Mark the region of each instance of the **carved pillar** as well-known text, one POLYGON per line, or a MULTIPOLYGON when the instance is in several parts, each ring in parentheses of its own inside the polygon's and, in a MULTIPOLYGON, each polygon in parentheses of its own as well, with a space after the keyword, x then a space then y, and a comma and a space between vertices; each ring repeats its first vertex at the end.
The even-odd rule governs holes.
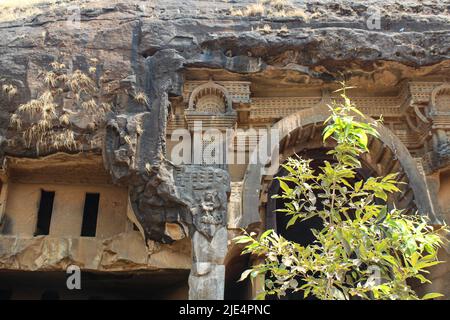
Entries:
POLYGON ((205 299, 216 300, 224 299, 225 273, 224 259, 226 255, 228 238, 226 224, 227 201, 230 190, 230 181, 228 172, 220 168, 197 165, 178 166, 174 172, 174 176, 177 192, 190 209, 193 223, 191 232, 193 259, 192 267, 189 279, 189 299, 205 299))
MULTIPOLYGON (((224 260, 227 250, 227 234, 226 223, 227 201, 230 191, 230 180, 228 172, 217 167, 196 165, 188 165, 176 166, 165 159, 165 146, 167 119, 170 106, 169 95, 181 96, 182 78, 181 72, 185 60, 174 50, 162 50, 146 60, 145 90, 151 102, 149 109, 137 114, 118 116, 109 120, 104 147, 105 166, 110 172, 114 182, 128 187, 130 199, 130 212, 137 218, 132 220, 138 225, 146 240, 150 239, 164 243, 171 243, 179 238, 180 232, 171 232, 173 226, 182 231, 184 237, 186 228, 192 240, 193 262, 189 282, 190 290, 189 295, 190 299, 223 299, 225 276, 224 260)), ((226 89, 221 96, 227 104, 229 112, 224 114, 230 122, 236 122, 236 115, 231 108, 226 89)), ((215 105, 222 100, 208 97, 200 104, 215 105)), ((221 90, 220 86, 213 87, 221 90)))
POLYGON ((209 239, 200 232, 195 231, 192 239, 193 261, 191 272, 189 278, 189 299, 196 300, 223 300, 225 287, 225 271, 224 260, 227 250, 227 230, 225 226, 219 225, 212 239, 209 239))

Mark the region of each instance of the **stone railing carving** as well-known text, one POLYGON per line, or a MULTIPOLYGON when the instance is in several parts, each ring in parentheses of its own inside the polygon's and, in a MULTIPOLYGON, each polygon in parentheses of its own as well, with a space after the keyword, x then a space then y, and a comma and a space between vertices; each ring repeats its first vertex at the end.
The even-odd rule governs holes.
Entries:
MULTIPOLYGON (((314 97, 269 97, 260 98, 256 97, 252 99, 250 115, 250 119, 279 119, 304 109, 316 107, 327 103, 324 96, 318 96, 314 97)), ((400 107, 402 102, 399 96, 395 97, 352 97, 352 101, 366 114, 372 116, 376 116, 382 114, 388 117, 398 117, 400 114, 400 107)), ((330 98, 339 100, 339 98, 335 96, 330 98)))
POLYGON ((430 97, 434 89, 438 86, 442 84, 442 82, 428 82, 412 81, 408 83, 409 91, 411 98, 411 103, 416 103, 420 104, 423 103, 427 103, 430 101, 430 97))
MULTIPOLYGON (((215 83, 221 86, 227 90, 231 99, 232 103, 251 103, 250 94, 251 94, 250 89, 250 82, 238 81, 215 81, 215 83)), ((207 83, 207 81, 186 81, 184 85, 183 92, 183 97, 184 101, 188 102, 190 97, 192 92, 198 87, 207 83)))

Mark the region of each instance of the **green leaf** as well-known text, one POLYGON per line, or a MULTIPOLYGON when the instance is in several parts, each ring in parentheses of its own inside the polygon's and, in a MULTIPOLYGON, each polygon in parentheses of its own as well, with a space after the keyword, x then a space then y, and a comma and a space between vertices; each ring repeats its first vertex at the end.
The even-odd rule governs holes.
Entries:
POLYGON ((283 191, 288 194, 290 194, 292 190, 284 181, 280 180, 279 179, 280 186, 283 191))
POLYGON ((260 237, 260 240, 263 240, 264 239, 274 231, 273 229, 268 229, 270 230, 266 230, 260 237))
POLYGON ((305 289, 304 292, 304 296, 305 300, 309 295, 311 290, 311 287, 309 287, 305 289))
POLYGON ((246 279, 250 274, 251 273, 253 272, 253 269, 248 269, 244 271, 241 275, 240 279, 237 281, 240 282, 246 279))
POLYGON ((293 225, 299 217, 298 215, 294 215, 288 222, 286 226, 286 229, 293 225))
POLYGON ((420 299, 425 300, 433 299, 436 298, 445 296, 439 293, 428 293, 426 294, 420 299))
POLYGON ((255 299, 258 300, 265 300, 266 294, 266 292, 262 292, 258 294, 257 295, 255 299))
POLYGON ((365 132, 361 131, 362 132, 358 132, 357 134, 359 138, 359 140, 362 146, 364 146, 364 148, 367 148, 368 140, 367 134, 365 132))
POLYGON ((243 244, 254 241, 251 237, 247 236, 241 236, 234 238, 235 243, 238 244, 243 244))
POLYGON ((307 220, 318 215, 319 213, 317 211, 313 211, 315 212, 312 212, 303 217, 302 220, 303 221, 307 220))
POLYGON ((363 181, 361 180, 357 182, 356 181, 354 188, 354 190, 356 193, 359 192, 359 191, 361 188, 363 181))
POLYGON ((331 127, 329 128, 324 130, 323 141, 324 141, 328 138, 336 131, 336 127, 331 127))
POLYGON ((353 107, 350 109, 362 117, 364 117, 363 113, 356 108, 353 107))
POLYGON ((426 268, 442 263, 441 261, 437 261, 425 262, 421 261, 417 263, 416 268, 418 269, 422 269, 426 268))
POLYGON ((418 252, 413 252, 413 254, 411 256, 411 266, 414 267, 415 267, 420 256, 418 252))
POLYGON ((393 256, 389 255, 383 255, 382 258, 386 261, 390 263, 395 266, 398 266, 398 262, 397 261, 393 256))
POLYGON ((431 283, 431 281, 426 278, 423 275, 419 274, 418 274, 414 277, 417 278, 422 284, 425 283, 431 283))

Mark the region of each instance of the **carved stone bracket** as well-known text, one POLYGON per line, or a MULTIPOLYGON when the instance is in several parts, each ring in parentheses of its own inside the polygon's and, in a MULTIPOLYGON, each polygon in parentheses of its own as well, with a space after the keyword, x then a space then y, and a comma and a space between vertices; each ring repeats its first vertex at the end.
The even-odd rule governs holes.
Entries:
POLYGON ((196 230, 211 241, 218 230, 226 225, 226 216, 228 197, 230 190, 230 180, 228 172, 222 169, 197 165, 188 165, 175 168, 174 173, 175 184, 177 193, 190 209, 193 219, 193 224, 196 230))

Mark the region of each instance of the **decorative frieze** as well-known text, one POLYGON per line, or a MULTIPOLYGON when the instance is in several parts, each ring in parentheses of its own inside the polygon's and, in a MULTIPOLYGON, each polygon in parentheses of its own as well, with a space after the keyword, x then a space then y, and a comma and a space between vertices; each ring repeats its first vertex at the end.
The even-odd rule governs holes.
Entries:
MULTIPOLYGON (((402 115, 405 108, 415 103, 429 103, 433 90, 442 84, 442 82, 409 82, 402 86, 399 92, 396 96, 351 97, 353 102, 366 114, 370 116, 399 117, 402 115)), ((278 119, 307 108, 317 107, 325 103, 323 94, 322 96, 296 97, 253 97, 250 109, 250 119, 278 119)), ((450 98, 441 98, 435 99, 448 106, 450 98)), ((330 98, 339 100, 340 98, 335 95, 330 98)))
MULTIPOLYGON (((278 97, 274 98, 252 98, 250 119, 270 118, 275 119, 282 118, 303 109, 317 107, 325 103, 321 97, 278 97)), ((382 115, 386 117, 399 117, 400 113, 400 107, 402 102, 399 97, 353 97, 352 100, 358 107, 361 111, 370 116, 377 116, 382 115)))
POLYGON ((430 101, 430 97, 432 92, 434 88, 442 84, 442 82, 426 82, 410 81, 412 82, 408 82, 409 92, 412 99, 411 103, 427 103, 430 101))
POLYGON ((314 107, 323 101, 321 95, 319 97, 258 97, 252 98, 252 101, 250 111, 250 119, 267 118, 271 118, 275 119, 284 117, 296 112, 302 109, 314 107))
MULTIPOLYGON (((181 127, 194 131, 195 123, 201 123, 203 129, 215 128, 221 130, 238 127, 242 124, 237 119, 245 119, 244 125, 268 127, 278 120, 305 109, 313 109, 322 107, 334 100, 341 103, 339 93, 330 93, 325 88, 321 94, 289 97, 251 97, 250 82, 234 81, 187 81, 184 86, 183 98, 186 108, 183 113, 171 116, 168 123, 168 132, 181 127), (237 109, 237 113, 233 108, 233 104, 246 104, 237 109)), ((382 115, 386 123, 407 148, 411 150, 418 150, 431 151, 430 146, 427 142, 438 131, 442 131, 434 138, 433 150, 439 146, 439 154, 445 153, 444 146, 448 145, 450 130, 450 85, 443 82, 405 81, 399 85, 397 94, 392 95, 371 95, 364 96, 354 90, 349 92, 352 102, 365 114, 374 118, 378 118, 382 115)), ((252 135, 247 129, 244 137, 235 134, 229 147, 235 150, 252 150, 258 142, 257 134, 252 135)), ((439 159, 432 162, 441 162, 439 159)))
MULTIPOLYGON (((223 86, 229 92, 232 103, 250 103, 251 99, 250 98, 250 82, 238 81, 214 81, 219 85, 223 86)), ((184 85, 183 95, 184 101, 188 102, 190 97, 192 92, 198 87, 207 83, 209 81, 187 81, 184 85)))
MULTIPOLYGON (((271 119, 279 119, 304 109, 318 107, 328 103, 322 96, 317 96, 315 97, 266 97, 262 98, 256 97, 252 99, 250 111, 250 119, 271 119)), ((377 116, 382 114, 386 117, 398 117, 400 112, 400 107, 402 103, 400 96, 394 97, 352 97, 352 101, 366 114, 370 116, 377 116)), ((331 99, 339 100, 338 96, 331 99)))

